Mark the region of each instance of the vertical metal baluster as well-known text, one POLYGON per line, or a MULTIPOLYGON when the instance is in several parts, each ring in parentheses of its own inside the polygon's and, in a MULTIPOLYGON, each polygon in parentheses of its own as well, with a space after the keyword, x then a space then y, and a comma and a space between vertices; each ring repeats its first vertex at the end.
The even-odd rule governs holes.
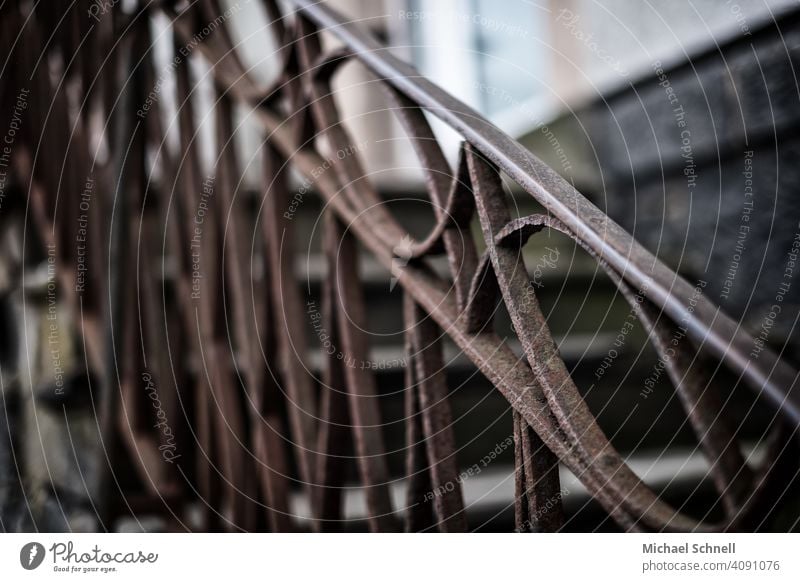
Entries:
POLYGON ((321 392, 320 421, 318 432, 318 455, 316 470, 316 506, 319 512, 320 529, 324 531, 338 531, 342 529, 342 488, 345 483, 347 465, 346 448, 351 435, 346 382, 341 354, 337 351, 340 341, 337 324, 335 285, 337 239, 335 225, 328 224, 334 217, 326 214, 323 229, 323 245, 329 271, 322 284, 322 311, 316 316, 321 318, 323 328, 328 335, 333 354, 322 346, 323 367, 321 392))
POLYGON ((557 457, 547 448, 539 437, 521 417, 519 427, 522 444, 522 453, 525 470, 525 491, 530 519, 530 530, 538 532, 554 532, 559 530, 564 522, 557 457))
POLYGON ((306 343, 303 324, 304 316, 299 291, 294 272, 294 230, 292 219, 286 217, 290 196, 286 169, 280 156, 271 144, 267 143, 264 161, 264 175, 266 184, 265 215, 262 225, 268 253, 269 277, 272 287, 271 296, 274 318, 272 322, 277 342, 278 370, 286 386, 285 393, 292 436, 300 477, 309 496, 312 500, 315 475, 316 417, 316 404, 312 380, 303 361, 306 343))
POLYGON ((515 493, 514 497, 515 517, 515 527, 518 532, 526 532, 530 530, 530 525, 531 517, 527 493, 527 480, 523 448, 523 435, 524 419, 517 410, 512 409, 515 463, 515 493))
POLYGON ((352 426, 360 478, 366 497, 371 531, 391 531, 397 528, 389 493, 389 475, 383 438, 377 388, 374 375, 367 365, 370 357, 366 340, 366 312, 362 290, 358 283, 357 248, 353 236, 345 231, 338 218, 331 216, 326 225, 333 233, 326 238, 334 267, 333 276, 337 335, 340 339, 345 381, 347 386, 349 410, 352 426))
POLYGON ((432 502, 433 496, 439 493, 433 490, 423 432, 421 414, 419 403, 419 392, 415 369, 413 331, 416 324, 416 310, 413 299, 409 294, 404 292, 403 297, 405 330, 404 350, 406 362, 405 375, 405 396, 406 444, 406 470, 408 486, 406 501, 406 531, 415 532, 433 529, 436 524, 432 502))
POLYGON ((457 463, 455 442, 441 345, 439 339, 441 332, 435 322, 415 303, 407 301, 405 307, 407 311, 406 321, 414 321, 411 331, 413 362, 417 382, 424 438, 434 495, 433 503, 439 529, 444 532, 459 532, 468 530, 457 463))

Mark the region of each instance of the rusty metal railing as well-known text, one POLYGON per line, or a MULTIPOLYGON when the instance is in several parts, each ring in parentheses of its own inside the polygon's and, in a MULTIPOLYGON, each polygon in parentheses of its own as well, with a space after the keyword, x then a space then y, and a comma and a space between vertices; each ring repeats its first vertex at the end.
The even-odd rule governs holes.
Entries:
POLYGON ((347 456, 344 444, 352 434, 359 482, 365 493, 370 530, 392 529, 458 531, 467 529, 441 344, 446 335, 512 405, 516 474, 515 518, 518 528, 552 532, 563 525, 558 465, 566 466, 619 525, 628 530, 718 530, 754 528, 775 488, 785 480, 785 455, 800 420, 797 371, 765 347, 753 358, 754 339, 528 150, 394 56, 377 40, 318 1, 291 0, 287 15, 271 0, 263 2, 275 38, 281 75, 272 87, 260 87, 241 62, 217 0, 202 0, 189 4, 149 3, 132 15, 86 2, 50 12, 20 2, 4 8, 2 43, 20 61, 3 65, 5 104, 19 87, 32 86, 25 129, 13 151, 12 168, 32 229, 26 244, 54 250, 61 311, 70 314, 78 352, 86 354, 72 372, 87 371, 97 388, 102 462, 111 468, 99 477, 106 515, 160 506, 177 527, 290 530, 300 526, 290 507, 290 492, 300 486, 310 501, 313 530, 341 528, 347 456), (594 258, 634 310, 669 373, 707 460, 726 517, 719 521, 697 520, 668 505, 633 472, 597 424, 562 360, 537 300, 529 298, 530 281, 521 251, 529 238, 544 230, 563 232, 594 258), (421 165, 437 223, 426 239, 416 242, 381 202, 356 153, 329 161, 332 152, 352 150, 353 141, 340 121, 331 84, 341 65, 354 60, 371 73, 411 141, 421 165), (374 256, 396 278, 404 296, 406 371, 405 411, 407 500, 402 508, 392 504, 374 373, 344 362, 367 361, 366 310, 357 267, 359 247, 374 256), (324 201, 323 237, 328 269, 319 316, 344 357, 326 354, 321 379, 307 369, 305 309, 294 271, 294 224, 284 211, 292 202, 289 166, 312 180, 324 201), (767 454, 757 467, 747 462, 734 429, 720 412, 726 389, 692 364, 699 354, 714 359, 770 402, 776 414, 767 454), (179 147, 169 151, 159 95, 149 17, 159 12, 169 17, 173 34, 179 147), (242 201, 241 167, 234 146, 236 103, 250 107, 248 118, 263 130, 263 200, 255 218, 242 201), (216 125, 214 175, 204 180, 188 52, 203 54, 213 77, 216 125), (544 207, 547 213, 512 219, 501 183, 501 171, 544 207), (433 114, 464 137, 456 169, 450 167, 423 112, 433 114), (125 450, 148 494, 141 499, 126 494, 119 476, 119 452, 125 450), (493 315, 507 309, 524 353, 519 358, 493 330, 493 315), (189 524, 179 508, 188 499, 199 499, 204 514, 198 526, 189 524), (428 259, 445 255, 450 276, 438 275, 428 259), (324 51, 321 35, 338 38, 339 48, 324 51), (83 208, 87 176, 97 196, 83 208), (477 219, 483 242, 477 246, 469 226, 477 219), (432 490, 444 491, 428 505, 421 497, 432 490), (686 335, 691 342, 671 342, 676 334, 686 335), (184 412, 166 422, 167 410, 184 412), (81 236, 81 219, 91 225, 81 236))

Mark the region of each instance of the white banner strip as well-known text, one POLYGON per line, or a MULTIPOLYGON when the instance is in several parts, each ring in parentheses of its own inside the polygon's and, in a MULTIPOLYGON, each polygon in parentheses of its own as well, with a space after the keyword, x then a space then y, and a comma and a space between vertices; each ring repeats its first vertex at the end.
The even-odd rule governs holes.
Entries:
POLYGON ((68 535, 0 534, 0 580, 88 579, 121 581, 162 580, 192 575, 192 580, 232 582, 240 580, 293 581, 421 581, 434 579, 489 580, 535 579, 540 580, 732 580, 800 581, 800 537, 792 534, 734 534, 716 535, 684 534, 345 534, 80 534, 68 535))

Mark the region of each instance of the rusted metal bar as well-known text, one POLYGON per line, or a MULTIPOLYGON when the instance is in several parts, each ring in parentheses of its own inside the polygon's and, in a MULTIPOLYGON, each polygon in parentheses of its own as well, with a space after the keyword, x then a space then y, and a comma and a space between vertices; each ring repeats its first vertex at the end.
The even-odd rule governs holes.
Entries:
POLYGON ((407 332, 411 337, 411 361, 407 363, 417 374, 410 376, 416 380, 407 389, 417 389, 419 396, 419 406, 422 419, 422 430, 430 473, 437 528, 444 532, 463 532, 467 530, 467 525, 456 455, 456 449, 453 431, 453 421, 448 396, 440 342, 441 332, 426 314, 405 295, 404 307, 407 332))
MULTIPOLYGON (((336 309, 335 278, 328 275, 323 284, 322 313, 311 313, 312 325, 321 319, 323 329, 327 332, 332 350, 322 347, 325 364, 321 380, 321 390, 320 419, 318 431, 318 459, 316 467, 316 504, 321 531, 337 531, 343 529, 343 501, 342 490, 345 484, 347 446, 350 435, 347 390, 343 367, 344 363, 335 348, 339 343, 336 309)), ((337 242, 334 227, 326 225, 324 233, 328 267, 331 271, 335 272, 337 242)), ((333 215, 324 220, 336 220, 333 215)))
POLYGON ((515 450, 518 456, 517 465, 518 482, 522 490, 518 496, 518 503, 524 503, 527 507, 527 515, 523 521, 518 517, 517 528, 522 531, 545 532, 557 532, 564 522, 557 458, 546 446, 535 432, 531 430, 520 415, 514 412, 515 450))
POLYGON ((368 353, 365 328, 367 323, 363 295, 357 283, 357 249, 353 236, 345 231, 339 220, 331 216, 325 226, 330 231, 326 235, 326 242, 333 283, 333 307, 335 314, 337 336, 341 341, 341 346, 335 348, 343 362, 343 371, 360 479, 365 493, 369 516, 370 528, 374 531, 390 531, 396 528, 389 491, 389 473, 386 463, 377 388, 368 353))
MULTIPOLYGON (((419 394, 414 366, 409 365, 413 358, 414 350, 411 334, 406 333, 405 338, 404 354, 406 359, 404 404, 406 433, 406 466, 407 486, 405 516, 405 531, 410 532, 427 531, 435 527, 435 520, 433 506, 430 502, 433 489, 425 448, 419 404, 419 394)), ((413 299, 404 296, 404 304, 411 304, 405 310, 406 317, 413 314, 413 299)), ((407 327, 412 323, 406 320, 407 327)))
POLYGON ((303 362, 305 341, 301 327, 304 317, 293 270, 294 227, 291 220, 284 216, 290 198, 284 162, 278 153, 270 147, 265 158, 265 174, 268 180, 265 196, 265 218, 262 225, 267 246, 272 288, 270 294, 276 334, 279 370, 284 383, 289 417, 300 478, 312 496, 315 476, 316 415, 317 405, 311 382, 303 362))

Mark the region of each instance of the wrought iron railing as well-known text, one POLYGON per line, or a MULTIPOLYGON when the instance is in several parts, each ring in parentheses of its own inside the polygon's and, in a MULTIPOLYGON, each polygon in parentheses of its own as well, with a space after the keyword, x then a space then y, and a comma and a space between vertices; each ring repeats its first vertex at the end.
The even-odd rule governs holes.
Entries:
MULTIPOLYGON (((366 498, 369 528, 377 532, 394 529, 459 531, 467 529, 441 344, 448 336, 512 405, 516 474, 515 518, 519 529, 555 531, 563 524, 558 466, 569 468, 618 525, 631 530, 718 530, 755 528, 772 493, 786 480, 786 453, 800 419, 797 372, 674 273, 543 162, 479 114, 419 74, 368 33, 313 0, 291 0, 287 14, 272 0, 263 2, 277 43, 281 75, 272 87, 261 87, 249 74, 226 27, 227 12, 217 0, 190 3, 150 2, 130 15, 112 3, 45 6, 16 2, 2 7, 4 62, 2 96, 5 112, 23 87, 30 89, 20 135, 11 153, 12 191, 33 228, 25 231, 18 280, 32 288, 30 266, 40 260, 55 266, 38 289, 45 318, 52 285, 60 319, 53 318, 60 348, 79 354, 61 380, 89 372, 91 406, 101 424, 100 455, 90 496, 103 516, 156 508, 178 527, 290 530, 300 525, 290 509, 290 492, 300 486, 310 501, 313 530, 340 528, 346 464, 354 462, 366 498), (674 384, 708 462, 726 517, 716 522, 693 518, 672 507, 641 481, 607 439, 569 375, 531 288, 521 251, 529 238, 548 228, 569 236, 598 262, 638 316, 674 384), (421 164, 437 224, 426 239, 416 242, 381 202, 339 117, 331 82, 342 64, 354 60, 371 73, 411 141, 421 164), (365 303, 356 264, 360 247, 375 257, 396 279, 404 295, 406 370, 405 412, 407 501, 399 507, 392 502, 374 373, 347 361, 369 361, 365 303), (306 307, 294 269, 291 166, 312 181, 324 201, 323 236, 328 268, 318 314, 338 354, 326 354, 321 379, 305 365, 306 307), (767 455, 756 467, 747 462, 734 429, 720 413, 728 388, 692 364, 699 354, 710 357, 769 401, 775 414, 767 455), (250 107, 247 119, 263 129, 263 197, 254 219, 242 202, 241 168, 233 143, 236 103, 250 107), (216 151, 213 176, 204 179, 188 53, 204 55, 215 83, 216 151), (180 145, 169 150, 160 94, 170 89, 157 77, 150 17, 163 12, 172 25, 180 145), (501 183, 501 171, 544 207, 546 213, 513 219, 501 183), (425 115, 427 111, 464 136, 457 167, 451 169, 425 115), (136 498, 124 490, 114 440, 121 439, 147 494, 136 498), (492 329, 496 310, 507 309, 524 352, 521 358, 492 329), (188 523, 180 507, 198 498, 204 514, 197 526, 188 523), (446 278, 429 265, 435 256, 446 256, 450 271, 446 278), (340 48, 322 50, 321 35, 338 38, 340 48), (483 240, 477 245, 470 228, 476 217, 483 240), (356 449, 352 460, 343 446, 351 434, 356 449), (421 499, 435 489, 433 504, 421 499)), ((27 354, 31 386, 46 380, 52 370, 39 371, 27 354)), ((56 387, 54 401, 65 405, 75 393, 56 387)))

